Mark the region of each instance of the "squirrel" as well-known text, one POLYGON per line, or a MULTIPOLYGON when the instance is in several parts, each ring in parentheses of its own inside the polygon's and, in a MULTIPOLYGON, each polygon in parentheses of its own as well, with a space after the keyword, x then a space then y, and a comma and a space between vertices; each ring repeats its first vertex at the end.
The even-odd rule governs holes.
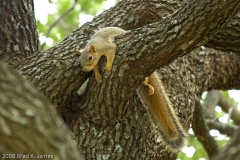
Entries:
POLYGON ((105 70, 106 72, 110 72, 112 68, 112 66, 115 56, 116 51, 116 47, 115 43, 112 42, 113 38, 122 34, 126 31, 122 29, 117 27, 106 27, 101 29, 94 34, 90 40, 86 45, 84 49, 80 50, 77 50, 78 54, 80 54, 79 61, 82 67, 83 71, 88 72, 92 70, 93 68, 95 75, 96 81, 99 83, 103 82, 102 81, 102 77, 99 72, 98 67, 98 62, 101 56, 105 56, 107 59, 105 70))
MULTIPOLYGON (((172 151, 176 152, 180 150, 185 144, 185 140, 186 134, 178 119, 172 106, 166 94, 158 74, 155 70, 150 76, 145 78, 143 84, 138 87, 138 94, 143 104, 147 105, 147 110, 149 115, 152 119, 153 123, 156 127, 160 134, 162 140, 167 147, 172 151)), ((80 54, 79 61, 82 67, 83 71, 88 71, 94 70, 96 80, 98 83, 102 83, 102 77, 99 72, 98 67, 98 62, 101 56, 105 56, 107 59, 105 69, 108 73, 111 69, 115 57, 116 49, 116 45, 112 41, 115 36, 119 36, 125 32, 123 29, 116 27, 107 27, 101 29, 94 34, 90 40, 86 45, 84 49, 76 51, 80 54)))

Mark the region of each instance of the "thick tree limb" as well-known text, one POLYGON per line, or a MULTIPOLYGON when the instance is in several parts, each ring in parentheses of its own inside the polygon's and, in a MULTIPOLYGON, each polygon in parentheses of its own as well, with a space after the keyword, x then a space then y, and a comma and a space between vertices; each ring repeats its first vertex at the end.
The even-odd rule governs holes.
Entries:
MULTIPOLYGON (((163 21, 148 25, 146 27, 129 32, 116 41, 118 48, 118 54, 115 61, 111 75, 104 79, 110 81, 114 79, 115 83, 118 84, 128 81, 128 85, 118 93, 123 96, 126 91, 131 95, 135 92, 135 88, 140 84, 144 77, 148 75, 156 69, 165 64, 169 63, 179 56, 187 53, 196 47, 201 45, 205 42, 236 13, 239 3, 236 1, 232 2, 223 0, 223 2, 219 2, 216 4, 215 2, 197 1, 192 1, 170 16, 165 18, 163 21), (209 10, 207 7, 202 8, 198 6, 206 6, 206 5, 213 9, 209 10)), ((57 104, 72 96, 73 95, 66 95, 66 90, 69 89, 75 92, 74 88, 78 88, 79 84, 83 83, 84 79, 80 76, 81 72, 75 68, 79 66, 75 61, 78 57, 73 55, 76 45, 83 46, 86 42, 85 37, 92 35, 88 33, 91 24, 95 24, 93 28, 97 28, 96 19, 90 24, 88 23, 81 28, 80 32, 75 32, 62 42, 41 55, 36 55, 29 64, 26 64, 25 67, 20 70, 20 73, 30 78, 33 83, 49 97, 51 101, 57 104), (74 82, 69 87, 63 84, 66 80, 74 82), (42 72, 40 77, 36 72, 40 72, 47 67, 49 72, 42 72), (54 77, 50 76, 46 79, 42 79, 50 72, 54 77), (45 85, 42 83, 51 84, 51 87, 45 85), (57 84, 59 91, 54 90, 57 84), (48 61, 43 57, 47 57, 48 61), (70 56, 70 51, 72 51, 70 56)), ((103 90, 106 85, 104 81, 102 87, 98 90, 103 90)), ((117 90, 113 88, 108 85, 109 90, 117 90)), ((121 98, 125 99, 127 97, 124 96, 121 98)), ((92 84, 94 87, 96 84, 92 84)))
POLYGON ((205 45, 211 48, 218 49, 225 51, 230 51, 238 53, 240 53, 240 45, 235 45, 240 43, 240 13, 238 12, 230 21, 230 22, 221 29, 220 29, 218 33, 211 38, 205 45))
POLYGON ((1 145, 0 149, 1 157, 5 154, 15 155, 14 159, 26 159, 17 157, 17 154, 24 155, 31 154, 29 155, 36 158, 40 155, 47 155, 55 159, 77 159, 75 160, 83 159, 70 136, 70 132, 57 113, 54 106, 50 104, 48 100, 42 95, 31 85, 24 79, 15 73, 3 64, 0 63, 0 124, 0 141, 1 145))

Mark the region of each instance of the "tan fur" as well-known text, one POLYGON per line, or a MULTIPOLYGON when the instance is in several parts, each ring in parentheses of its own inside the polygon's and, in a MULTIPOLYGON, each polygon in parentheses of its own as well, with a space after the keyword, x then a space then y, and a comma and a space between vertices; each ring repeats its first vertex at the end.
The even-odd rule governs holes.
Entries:
POLYGON ((116 45, 112 42, 114 37, 118 36, 126 32, 122 29, 117 27, 107 27, 101 29, 95 33, 87 44, 84 49, 76 51, 82 56, 79 57, 79 61, 82 67, 83 71, 87 71, 88 72, 92 70, 93 68, 95 75, 95 77, 98 83, 102 82, 102 77, 99 72, 98 67, 98 62, 101 57, 101 56, 105 56, 107 59, 105 70, 106 72, 110 72, 112 68, 112 66, 115 56, 116 49, 116 45))
POLYGON ((138 88, 140 96, 142 100, 142 101, 147 107, 149 115, 152 117, 153 122, 157 128, 157 129, 160 133, 161 138, 164 143, 165 143, 167 147, 173 151, 179 151, 183 146, 185 143, 185 139, 186 133, 182 127, 168 98, 166 95, 165 91, 157 73, 158 72, 154 72, 150 77, 147 77, 143 83, 143 85, 138 88))

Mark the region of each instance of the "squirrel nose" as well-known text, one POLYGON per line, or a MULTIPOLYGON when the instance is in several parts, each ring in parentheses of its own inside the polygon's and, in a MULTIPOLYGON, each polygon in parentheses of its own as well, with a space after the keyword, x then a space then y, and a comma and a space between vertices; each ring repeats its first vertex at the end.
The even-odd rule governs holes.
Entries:
POLYGON ((82 68, 82 71, 87 72, 91 71, 87 68, 82 68))

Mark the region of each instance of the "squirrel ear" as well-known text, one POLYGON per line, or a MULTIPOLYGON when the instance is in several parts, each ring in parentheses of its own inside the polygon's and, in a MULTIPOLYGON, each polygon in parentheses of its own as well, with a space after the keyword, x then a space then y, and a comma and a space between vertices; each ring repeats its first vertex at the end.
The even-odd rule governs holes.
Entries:
POLYGON ((81 54, 83 50, 83 49, 79 50, 76 50, 79 55, 81 55, 81 54))
POLYGON ((94 46, 95 45, 91 45, 89 49, 90 52, 96 52, 96 50, 94 46))

